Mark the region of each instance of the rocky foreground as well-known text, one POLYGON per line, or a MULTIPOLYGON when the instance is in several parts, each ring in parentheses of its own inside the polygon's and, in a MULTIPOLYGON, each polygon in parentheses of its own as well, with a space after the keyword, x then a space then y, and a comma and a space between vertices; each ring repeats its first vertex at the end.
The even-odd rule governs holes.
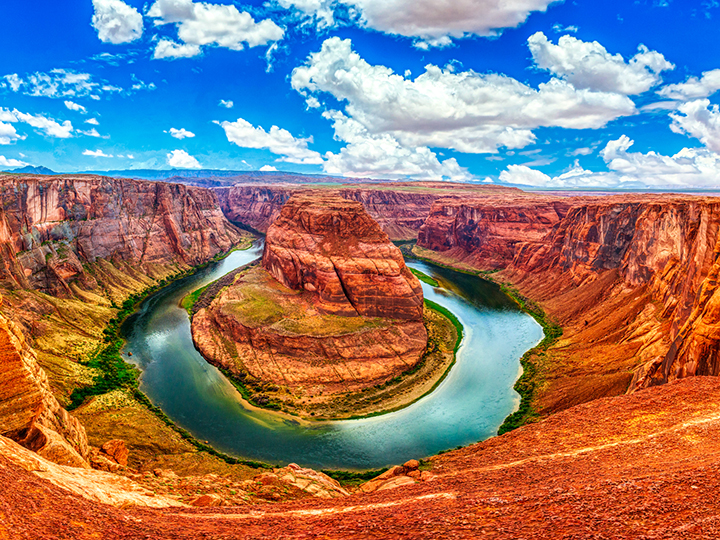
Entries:
MULTIPOLYGON (((122 508, 86 499, 61 486, 64 480, 43 470, 43 464, 29 465, 9 449, 0 453, 0 481, 5 488, 0 493, 0 532, 13 539, 98 538, 196 539, 329 538, 381 539, 512 538, 714 539, 720 535, 720 465, 720 380, 698 376, 618 398, 603 399, 571 409, 540 422, 474 446, 433 458, 424 480, 403 468, 399 475, 371 493, 358 492, 338 499, 307 499, 291 503, 203 508, 122 508)), ((75 481, 90 486, 90 480, 72 475, 75 481)), ((157 506, 169 503, 157 496, 157 506)), ((120 489, 114 483, 105 488, 120 489)))

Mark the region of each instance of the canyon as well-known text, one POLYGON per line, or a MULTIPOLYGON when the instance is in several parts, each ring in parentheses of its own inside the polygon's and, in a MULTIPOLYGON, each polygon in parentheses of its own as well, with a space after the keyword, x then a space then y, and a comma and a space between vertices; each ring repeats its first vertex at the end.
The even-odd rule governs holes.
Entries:
MULTIPOLYGON (((720 390, 720 299, 717 290, 720 231, 720 199, 705 196, 636 194, 576 196, 493 187, 427 183, 313 186, 293 185, 240 185, 215 189, 80 175, 48 176, 0 176, 0 456, 0 538, 116 538, 277 537, 438 538, 450 532, 460 538, 592 536, 676 538, 717 536, 717 466, 720 390), (227 462, 191 443, 122 387, 90 399, 69 414, 73 390, 96 382, 99 368, 90 361, 106 341, 103 332, 124 303, 219 256, 250 238, 238 225, 268 233, 263 264, 232 276, 248 287, 273 283, 318 315, 370 321, 385 317, 414 329, 397 338, 416 354, 424 346, 422 297, 391 241, 417 240, 413 255, 495 281, 527 309, 561 325, 564 333, 553 342, 526 355, 534 370, 527 425, 499 437, 391 470, 361 486, 343 486, 317 472, 292 465, 262 472, 246 464, 227 462), (330 207, 356 208, 348 234, 326 241, 346 248, 339 262, 327 254, 311 255, 307 246, 325 246, 319 230, 338 220, 304 201, 320 192, 330 207), (369 278, 383 294, 374 299, 363 293, 369 278), (363 206, 384 232, 361 217, 363 206)), ((232 286, 203 307, 206 324, 223 324, 237 344, 258 339, 255 328, 237 324, 232 311, 218 306, 246 301, 232 286)), ((311 344, 286 331, 278 341, 262 337, 264 347, 312 350, 311 344)), ((362 384, 374 384, 406 368, 405 360, 381 375, 371 370, 362 384)), ((332 345, 362 353, 378 340, 332 345)), ((288 369, 266 374, 267 380, 287 377, 288 369)), ((217 341, 198 341, 199 348, 219 348, 217 341)))
POLYGON ((406 266, 400 251, 358 202, 322 192, 295 194, 289 199, 267 232, 261 266, 239 272, 215 297, 199 297, 204 306, 193 315, 193 340, 205 357, 251 385, 264 381, 286 389, 289 395, 309 399, 359 391, 382 384, 415 367, 425 352, 427 343, 422 290, 419 281, 406 266))

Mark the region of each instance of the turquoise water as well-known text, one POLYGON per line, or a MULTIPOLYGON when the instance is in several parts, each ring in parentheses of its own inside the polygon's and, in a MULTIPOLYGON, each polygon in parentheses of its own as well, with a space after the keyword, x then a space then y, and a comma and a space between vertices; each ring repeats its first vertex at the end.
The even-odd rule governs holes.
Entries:
POLYGON ((141 390, 174 421, 201 440, 228 454, 275 464, 295 463, 314 468, 364 469, 381 467, 435 454, 440 451, 486 439, 494 435, 506 416, 514 411, 519 403, 519 397, 512 388, 521 371, 519 357, 543 338, 542 328, 522 311, 494 285, 475 277, 414 261, 407 264, 434 277, 443 287, 437 289, 423 283, 425 297, 444 306, 454 313, 466 329, 454 368, 433 393, 402 410, 373 418, 319 423, 306 426, 270 413, 246 408, 235 388, 196 351, 192 342, 188 315, 178 304, 186 294, 259 257, 263 246, 257 245, 249 250, 234 252, 224 260, 191 277, 172 284, 145 301, 137 313, 126 321, 122 331, 127 339, 125 350, 133 353, 132 361, 142 369, 141 390))

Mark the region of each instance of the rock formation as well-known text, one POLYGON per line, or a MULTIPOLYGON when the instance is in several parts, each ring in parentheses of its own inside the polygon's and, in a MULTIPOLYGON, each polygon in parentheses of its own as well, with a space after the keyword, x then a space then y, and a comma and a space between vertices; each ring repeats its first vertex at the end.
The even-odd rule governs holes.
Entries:
POLYGON ((511 194, 522 194, 520 190, 515 189, 465 185, 461 184, 424 182, 420 183, 348 185, 320 189, 305 185, 273 184, 268 185, 248 184, 240 184, 230 187, 215 189, 223 211, 230 221, 243 224, 264 233, 277 218, 283 206, 294 194, 316 191, 340 196, 344 198, 362 203, 369 215, 376 221, 392 240, 410 240, 416 238, 419 230, 430 213, 432 204, 440 198, 462 198, 468 195, 493 197, 511 194))
POLYGON ((419 361, 428 339, 423 322, 423 298, 420 283, 407 268, 400 252, 358 203, 337 197, 316 195, 296 196, 289 201, 267 235, 262 267, 239 274, 232 285, 222 290, 208 308, 199 310, 193 318, 193 338, 205 357, 236 374, 293 388, 303 388, 310 394, 332 394, 354 390, 381 383, 409 369, 419 361))
POLYGON ((87 467, 88 445, 84 428, 77 420, 61 407, 52 393, 45 373, 37 363, 35 355, 17 326, 0 313, 0 435, 10 438, 51 461, 76 467, 87 467))
POLYGON ((438 201, 420 233, 418 245, 455 261, 466 261, 481 269, 505 269, 497 277, 515 284, 524 294, 540 302, 566 329, 562 343, 552 351, 555 359, 539 404, 541 411, 550 412, 605 395, 611 395, 693 375, 720 375, 720 332, 714 312, 720 243, 720 199, 665 195, 628 195, 548 200, 498 202, 489 207, 486 200, 438 201), (523 220, 517 219, 520 203, 523 220))
POLYGON ((284 207, 279 217, 268 230, 262 264, 275 279, 294 290, 306 290, 316 294, 318 309, 326 313, 348 316, 380 317, 416 321, 422 321, 423 302, 422 287, 406 266, 400 250, 390 242, 388 237, 364 210, 360 203, 330 196, 294 196, 284 207))
POLYGON ((188 266, 201 263, 231 248, 240 238, 239 231, 229 224, 218 207, 216 196, 209 190, 176 184, 156 183, 82 175, 76 176, 32 177, 0 176, 0 255, 0 284, 11 287, 31 288, 55 295, 70 295, 73 281, 92 288, 94 279, 84 271, 83 263, 92 263, 99 259, 115 259, 147 268, 156 263, 176 263, 188 266))
MULTIPOLYGON (((414 462, 393 469, 361 490, 339 498, 307 498, 289 503, 239 504, 210 509, 171 508, 163 495, 141 497, 143 490, 126 479, 92 470, 80 475, 40 461, 26 464, 22 449, 0 437, 0 507, 4 508, 0 530, 12 539, 27 540, 42 538, 146 538, 152 540, 224 537, 237 539, 326 537, 331 538, 495 539, 526 538, 554 540, 558 538, 717 538, 720 534, 719 468, 717 458, 720 428, 720 384, 717 378, 695 377, 630 395, 600 400, 571 409, 508 434, 431 458, 417 470, 414 462)), ((299 470, 288 466, 288 482, 306 481, 299 470)), ((252 490, 261 491, 267 481, 263 479, 252 490)))

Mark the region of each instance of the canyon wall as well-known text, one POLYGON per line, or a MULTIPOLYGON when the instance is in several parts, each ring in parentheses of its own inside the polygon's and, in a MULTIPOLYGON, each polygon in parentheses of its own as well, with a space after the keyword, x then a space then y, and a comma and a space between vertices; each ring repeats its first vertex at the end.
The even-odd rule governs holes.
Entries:
POLYGON ((438 199, 445 197, 461 198, 469 194, 478 195, 496 196, 500 194, 521 194, 521 190, 506 188, 496 188, 446 183, 404 183, 400 186, 393 184, 383 184, 364 186, 330 186, 323 188, 293 185, 276 185, 264 186, 242 184, 231 187, 215 189, 224 213, 231 221, 243 224, 264 233, 279 215, 283 206, 293 194, 307 192, 329 192, 350 200, 361 202, 368 213, 394 241, 415 239, 425 220, 430 214, 433 203, 438 199))
POLYGON ((448 261, 463 261, 481 269, 503 269, 496 279, 513 283, 525 296, 538 301, 563 325, 566 334, 552 350, 553 366, 549 368, 540 409, 549 412, 595 398, 654 385, 693 375, 720 375, 720 319, 716 295, 719 251, 720 199, 665 195, 625 195, 566 199, 498 202, 489 206, 486 201, 437 201, 419 236, 418 246, 448 261))
POLYGON ((227 222, 219 208, 216 196, 209 190, 176 184, 156 183, 84 175, 48 177, 0 177, 0 249, 4 255, 0 272, 0 284, 9 287, 31 288, 55 295, 71 295, 70 283, 74 281, 94 289, 93 279, 82 265, 100 259, 112 259, 135 265, 140 269, 148 269, 154 264, 196 265, 230 249, 240 238, 240 232, 227 222))

